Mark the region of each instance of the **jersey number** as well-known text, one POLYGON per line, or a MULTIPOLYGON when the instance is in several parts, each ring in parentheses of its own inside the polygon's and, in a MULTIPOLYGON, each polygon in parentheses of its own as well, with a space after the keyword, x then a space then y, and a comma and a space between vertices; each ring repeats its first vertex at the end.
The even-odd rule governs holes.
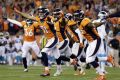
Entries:
POLYGON ((25 31, 25 36, 33 36, 33 34, 32 29, 28 30, 29 29, 24 29, 25 31))

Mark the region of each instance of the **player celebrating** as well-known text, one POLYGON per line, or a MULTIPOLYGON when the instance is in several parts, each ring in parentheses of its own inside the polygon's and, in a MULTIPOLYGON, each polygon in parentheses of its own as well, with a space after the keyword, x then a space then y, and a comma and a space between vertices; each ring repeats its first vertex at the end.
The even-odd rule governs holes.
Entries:
MULTIPOLYGON (((97 56, 99 60, 99 64, 102 71, 105 73, 107 72, 105 71, 105 63, 107 61, 107 57, 111 57, 109 55, 107 55, 107 53, 106 53, 106 41, 105 40, 106 40, 106 36, 107 36, 106 30, 105 29, 106 28, 106 24, 103 24, 101 26, 97 27, 98 34, 100 35, 100 38, 101 38, 101 45, 100 45, 100 48, 98 53, 97 56)), ((93 21, 93 24, 94 22, 105 22, 106 21, 106 18, 108 16, 108 13, 104 11, 101 11, 98 13, 98 19, 93 21)), ((113 62, 110 62, 113 63, 113 62)), ((111 60, 112 61, 112 60, 111 60)))
MULTIPOLYGON (((58 39, 56 36, 56 32, 54 28, 54 26, 51 20, 53 20, 51 18, 53 17, 49 16, 49 10, 48 9, 41 6, 37 9, 38 15, 37 17, 31 16, 25 13, 23 13, 17 10, 15 10, 16 12, 29 19, 37 21, 37 22, 36 26, 40 26, 40 27, 44 32, 45 36, 46 36, 48 41, 47 42, 44 48, 42 49, 41 54, 45 56, 47 56, 48 52, 51 52, 54 56, 57 60, 58 59, 60 55, 59 51, 57 47, 58 39)), ((44 74, 40 75, 45 77, 46 76, 50 76, 50 74, 48 64, 48 58, 46 57, 42 57, 45 67, 45 70, 44 74)))
POLYGON ((59 50, 61 54, 61 55, 57 60, 56 58, 57 66, 57 70, 55 74, 53 75, 56 76, 60 75, 62 70, 61 67, 61 60, 66 61, 70 62, 68 61, 73 60, 68 58, 70 57, 72 53, 71 54, 71 50, 69 46, 69 42, 66 35, 65 30, 65 28, 67 24, 66 18, 65 20, 64 16, 63 11, 58 8, 56 8, 53 12, 54 20, 54 24, 56 31, 57 36, 59 40, 59 50))
POLYGON ((28 19, 24 21, 20 22, 18 22, 18 21, 7 18, 8 21, 19 26, 24 28, 24 40, 22 48, 22 53, 23 51, 22 55, 24 67, 25 68, 24 71, 27 72, 28 72, 27 66, 27 62, 26 58, 28 54, 30 49, 32 49, 39 58, 39 54, 40 50, 37 44, 35 39, 35 35, 34 32, 36 27, 34 26, 35 24, 36 23, 32 20, 28 19))
MULTIPOLYGON (((79 24, 78 20, 75 20, 77 19, 73 17, 72 14, 69 13, 67 14, 66 15, 67 20, 68 18, 67 31, 71 36, 72 38, 75 42, 73 45, 72 49, 72 53, 77 56, 78 60, 78 61, 80 64, 79 63, 80 67, 80 71, 81 70, 79 74, 83 74, 84 74, 83 63, 85 63, 85 57, 84 59, 83 55, 84 57, 83 52, 84 54, 83 49, 84 51, 83 46, 83 38, 78 28, 78 24, 79 24)), ((74 15, 77 15, 77 12, 75 12, 74 15)), ((75 65, 78 66, 78 65, 79 64, 75 65)), ((77 75, 78 75, 78 74, 74 74, 77 75)))
MULTIPOLYGON (((99 66, 99 65, 95 59, 96 59, 97 52, 99 49, 101 40, 97 31, 95 27, 97 26, 101 26, 99 25, 104 24, 102 22, 96 23, 93 24, 91 20, 88 18, 84 18, 84 15, 83 14, 85 13, 81 14, 78 12, 79 14, 79 18, 80 22, 79 29, 80 30, 82 35, 86 38, 89 43, 89 44, 86 51, 86 63, 90 63, 99 73, 100 76, 96 79, 99 80, 105 80, 105 76, 103 72, 101 70, 99 66)), ((76 15, 75 17, 77 17, 76 15)))

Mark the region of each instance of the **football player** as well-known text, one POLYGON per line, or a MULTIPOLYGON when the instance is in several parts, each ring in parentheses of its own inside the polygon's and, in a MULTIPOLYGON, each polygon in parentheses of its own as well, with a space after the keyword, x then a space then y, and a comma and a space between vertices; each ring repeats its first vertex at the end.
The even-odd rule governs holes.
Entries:
POLYGON ((65 18, 64 17, 63 11, 61 9, 57 8, 53 11, 53 13, 54 21, 53 19, 54 23, 54 28, 55 26, 57 36, 59 40, 59 44, 58 45, 61 56, 57 59, 56 58, 57 66, 57 70, 55 74, 53 75, 56 76, 60 75, 62 70, 61 67, 61 60, 66 61, 70 62, 68 61, 72 60, 68 58, 70 57, 72 53, 71 54, 71 50, 69 46, 69 41, 65 33, 65 28, 67 24, 67 22, 65 18))
POLYGON ((39 58, 39 54, 40 50, 36 42, 35 37, 34 31, 36 27, 35 26, 34 27, 35 23, 33 20, 27 19, 21 22, 8 18, 7 19, 8 21, 19 26, 24 28, 24 40, 22 48, 22 53, 23 51, 22 55, 24 67, 25 68, 24 71, 27 72, 28 72, 27 66, 27 62, 26 58, 28 54, 30 49, 32 49, 39 58))
MULTIPOLYGON (((106 46, 106 38, 107 34, 105 28, 106 28, 106 24, 104 24, 98 27, 97 28, 98 33, 101 39, 101 43, 99 51, 97 55, 98 59, 99 59, 99 63, 101 70, 105 73, 106 73, 105 68, 105 63, 107 59, 106 46)), ((100 11, 98 14, 98 19, 93 21, 93 23, 96 22, 101 22, 106 21, 106 17, 108 16, 108 13, 104 11, 100 11)))
POLYGON ((78 17, 80 24, 79 22, 80 26, 79 24, 79 30, 80 30, 82 35, 83 35, 86 40, 87 38, 87 40, 89 44, 86 51, 86 63, 90 63, 98 72, 99 76, 95 79, 98 80, 105 80, 105 78, 106 80, 105 75, 101 70, 97 61, 96 60, 97 51, 99 50, 101 40, 99 35, 96 29, 96 27, 101 25, 105 22, 101 22, 93 23, 92 22, 89 18, 85 18, 84 15, 84 11, 83 14, 79 13, 79 11, 77 12, 80 14, 74 17, 78 17))
POLYGON ((51 52, 54 56, 57 60, 58 59, 60 55, 59 51, 57 47, 58 41, 58 39, 56 35, 56 30, 55 32, 54 26, 52 22, 52 18, 53 17, 49 16, 49 10, 48 9, 41 6, 36 10, 38 14, 38 16, 34 17, 35 16, 31 16, 25 13, 23 13, 17 10, 15 10, 16 12, 29 19, 37 21, 36 27, 37 26, 41 26, 39 27, 43 30, 45 37, 46 35, 47 41, 47 42, 45 46, 41 51, 42 57, 43 55, 42 59, 45 66, 45 70, 44 74, 40 75, 42 76, 46 77, 44 76, 50 76, 50 74, 48 64, 48 57, 47 56, 48 52, 51 52))
MULTIPOLYGON (((83 59, 83 42, 83 38, 78 28, 78 22, 74 20, 73 16, 71 15, 73 14, 68 13, 67 15, 66 13, 66 17, 68 21, 68 23, 66 29, 69 34, 70 34, 72 38, 75 42, 73 45, 72 49, 72 53, 77 56, 80 67, 81 70, 79 74, 83 74, 84 72, 82 65, 83 64, 83 60, 81 62, 81 59, 83 59)), ((78 75, 76 72, 75 75, 78 75)), ((85 58, 84 61, 85 63, 85 58)), ((75 12, 74 14, 76 14, 75 12)), ((78 67, 78 64, 77 65, 78 67)))

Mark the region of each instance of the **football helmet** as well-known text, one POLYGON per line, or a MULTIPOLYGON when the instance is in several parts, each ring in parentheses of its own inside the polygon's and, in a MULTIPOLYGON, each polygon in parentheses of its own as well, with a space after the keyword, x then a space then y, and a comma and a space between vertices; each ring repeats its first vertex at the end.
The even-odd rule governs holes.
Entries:
POLYGON ((67 20, 71 20, 73 17, 74 16, 70 13, 67 13, 65 16, 65 17, 67 20))
POLYGON ((44 7, 40 6, 37 10, 38 12, 38 16, 39 14, 40 19, 45 19, 49 14, 49 9, 48 9, 44 7))
POLYGON ((109 14, 105 11, 100 11, 98 14, 98 18, 103 19, 105 19, 108 15, 109 14))
POLYGON ((84 11, 82 10, 76 10, 73 14, 75 20, 80 20, 84 18, 84 11))
POLYGON ((63 15, 63 11, 61 9, 57 8, 52 12, 54 13, 52 13, 55 19, 55 20, 59 20, 63 15))
POLYGON ((32 25, 34 21, 30 19, 26 19, 27 26, 28 25, 32 25))

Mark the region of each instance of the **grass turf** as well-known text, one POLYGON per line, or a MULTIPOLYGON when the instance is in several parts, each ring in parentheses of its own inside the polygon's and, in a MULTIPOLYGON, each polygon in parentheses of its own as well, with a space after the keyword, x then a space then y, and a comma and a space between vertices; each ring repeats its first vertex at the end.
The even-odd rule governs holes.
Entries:
MULTIPOLYGON (((94 80, 94 78, 98 75, 96 74, 94 69, 86 70, 86 75, 82 76, 78 75, 80 76, 76 76, 72 75, 74 74, 74 71, 72 67, 67 67, 63 66, 63 70, 64 70, 62 74, 63 75, 57 76, 59 77, 54 77, 53 75, 54 71, 55 73, 56 67, 52 67, 51 70, 51 76, 49 77, 43 77, 39 76, 43 71, 43 67, 39 66, 33 66, 29 67, 29 72, 23 72, 23 66, 14 66, 0 65, 0 80, 94 80)), ((107 80, 120 80, 120 68, 107 68, 108 73, 107 76, 107 80)))

